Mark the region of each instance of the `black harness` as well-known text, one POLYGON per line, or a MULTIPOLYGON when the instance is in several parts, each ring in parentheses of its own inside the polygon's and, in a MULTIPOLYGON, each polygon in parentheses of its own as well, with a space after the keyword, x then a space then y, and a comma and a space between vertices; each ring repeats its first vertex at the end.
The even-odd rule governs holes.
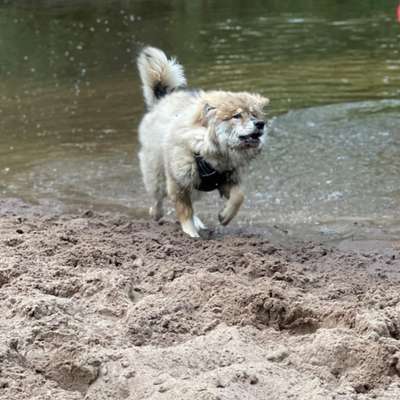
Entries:
POLYGON ((197 166, 198 172, 200 179, 200 183, 195 188, 200 191, 204 191, 209 192, 218 189, 223 185, 232 181, 232 176, 233 170, 228 171, 220 172, 216 170, 199 154, 195 152, 194 156, 197 166))

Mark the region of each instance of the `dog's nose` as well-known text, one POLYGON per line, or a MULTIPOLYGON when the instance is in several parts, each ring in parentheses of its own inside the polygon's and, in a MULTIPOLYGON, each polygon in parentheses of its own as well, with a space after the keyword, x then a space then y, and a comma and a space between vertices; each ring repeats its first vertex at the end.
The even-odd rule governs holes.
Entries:
POLYGON ((265 126, 265 122, 261 120, 260 120, 256 122, 255 121, 255 125, 257 129, 262 130, 263 130, 264 126, 265 126))

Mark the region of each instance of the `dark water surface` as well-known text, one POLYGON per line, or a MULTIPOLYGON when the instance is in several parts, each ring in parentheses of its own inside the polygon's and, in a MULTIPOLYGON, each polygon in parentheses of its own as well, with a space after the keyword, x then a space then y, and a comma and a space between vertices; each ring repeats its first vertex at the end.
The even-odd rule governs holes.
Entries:
MULTIPOLYGON (((127 211, 135 215, 144 215, 147 203, 138 169, 136 128, 143 111, 143 103, 134 61, 137 50, 144 44, 155 45, 178 57, 185 66, 190 85, 198 87, 256 91, 271 98, 270 117, 275 117, 267 151, 253 167, 246 183, 250 190, 247 202, 236 223, 258 227, 275 226, 303 235, 323 235, 327 237, 397 237, 400 233, 400 83, 400 24, 395 21, 396 1, 273 1, 269 0, 247 1, 232 0, 144 1, 54 0, 50 1, 0 1, 0 192, 2 197, 17 197, 58 210, 106 209, 127 211)), ((217 196, 210 196, 200 207, 202 215, 213 224, 219 207, 217 196)))

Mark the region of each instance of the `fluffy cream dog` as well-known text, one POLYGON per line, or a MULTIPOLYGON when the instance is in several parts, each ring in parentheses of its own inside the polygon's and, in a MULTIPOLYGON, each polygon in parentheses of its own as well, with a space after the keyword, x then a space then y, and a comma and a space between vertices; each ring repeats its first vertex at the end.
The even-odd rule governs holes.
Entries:
POLYGON ((140 164, 145 186, 152 199, 150 214, 156 221, 163 216, 163 200, 167 195, 175 205, 177 217, 184 232, 193 237, 199 237, 199 231, 206 228, 199 218, 194 214, 192 204, 193 199, 199 191, 219 190, 220 194, 227 199, 225 206, 219 214, 219 220, 222 225, 228 224, 237 213, 244 199, 240 186, 242 171, 261 150, 265 141, 265 127, 263 108, 270 100, 257 94, 238 92, 190 90, 186 88, 186 81, 182 66, 177 63, 175 59, 169 59, 161 50, 151 47, 146 47, 141 52, 137 60, 147 111, 139 126, 139 138, 141 146, 139 154, 140 164))

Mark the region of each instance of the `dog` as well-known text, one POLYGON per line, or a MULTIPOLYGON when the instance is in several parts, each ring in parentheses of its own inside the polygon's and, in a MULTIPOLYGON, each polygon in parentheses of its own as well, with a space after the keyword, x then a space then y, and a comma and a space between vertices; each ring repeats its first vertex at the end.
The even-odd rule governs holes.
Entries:
POLYGON ((174 58, 168 58, 164 52, 154 47, 145 47, 139 54, 137 61, 147 111, 139 125, 139 139, 140 143, 139 160, 145 188, 153 200, 149 211, 153 220, 159 220, 163 215, 163 200, 168 196, 175 206, 177 217, 184 232, 194 238, 200 237, 200 231, 208 229, 194 212, 192 204, 199 192, 216 190, 227 200, 218 217, 221 224, 226 225, 234 218, 244 200, 241 184, 244 168, 262 151, 266 138, 266 128, 263 110, 270 100, 258 94, 243 92, 192 90, 188 88, 183 68, 174 58))

